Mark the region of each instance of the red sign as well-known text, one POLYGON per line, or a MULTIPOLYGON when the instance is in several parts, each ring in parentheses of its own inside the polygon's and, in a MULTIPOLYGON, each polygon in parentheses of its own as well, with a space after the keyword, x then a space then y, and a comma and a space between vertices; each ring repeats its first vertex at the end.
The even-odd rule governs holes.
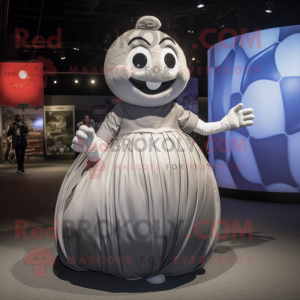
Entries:
POLYGON ((0 62, 0 104, 3 106, 7 106, 16 107, 20 104, 28 104, 34 107, 39 106, 43 106, 44 102, 43 70, 43 62, 0 62))

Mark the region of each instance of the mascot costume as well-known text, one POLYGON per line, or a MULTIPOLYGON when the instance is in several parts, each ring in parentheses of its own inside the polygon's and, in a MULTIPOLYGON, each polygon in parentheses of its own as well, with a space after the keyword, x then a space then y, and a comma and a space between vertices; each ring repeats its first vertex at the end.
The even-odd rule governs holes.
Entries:
POLYGON ((254 115, 251 108, 241 110, 241 103, 231 109, 220 122, 204 123, 194 114, 173 101, 184 89, 190 77, 183 51, 172 38, 159 30, 161 23, 155 16, 144 16, 137 21, 135 29, 128 31, 115 40, 107 52, 105 63, 105 79, 112 92, 121 100, 107 116, 96 134, 92 128, 81 126, 73 140, 72 149, 81 152, 65 176, 58 197, 55 213, 55 225, 56 245, 60 259, 68 267, 78 271, 99 271, 122 279, 135 280, 143 278, 153 284, 163 283, 166 276, 177 276, 192 272, 204 266, 215 250, 219 230, 220 210, 220 201, 217 184, 212 170, 208 162, 197 145, 188 134, 193 131, 203 135, 209 135, 253 124, 254 115))

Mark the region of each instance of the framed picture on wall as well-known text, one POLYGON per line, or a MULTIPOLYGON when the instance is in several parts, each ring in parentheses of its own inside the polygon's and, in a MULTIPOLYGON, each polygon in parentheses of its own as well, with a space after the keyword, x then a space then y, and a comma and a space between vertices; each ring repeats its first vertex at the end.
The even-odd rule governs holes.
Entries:
POLYGON ((61 106, 44 106, 45 138, 45 151, 47 156, 64 155, 74 155, 74 151, 71 149, 72 141, 74 137, 75 133, 75 124, 74 109, 74 105, 65 105, 61 106))
POLYGON ((24 158, 32 160, 37 159, 44 159, 44 151, 43 112, 44 98, 43 75, 43 63, 30 61, 28 62, 0 62, 0 102, 1 108, 0 121, 1 125, 0 138, 0 149, 1 154, 0 161, 13 159, 14 155, 14 151, 12 145, 12 137, 7 137, 9 125, 15 122, 15 117, 18 113, 28 126, 29 131, 27 135, 27 146, 24 158))

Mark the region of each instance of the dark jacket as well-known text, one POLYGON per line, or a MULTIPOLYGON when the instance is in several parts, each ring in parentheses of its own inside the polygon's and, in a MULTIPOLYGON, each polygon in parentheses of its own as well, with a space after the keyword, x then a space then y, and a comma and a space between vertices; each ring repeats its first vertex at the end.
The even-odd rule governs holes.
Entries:
MULTIPOLYGON (((9 129, 7 133, 7 137, 12 136, 12 146, 14 150, 17 143, 17 128, 19 125, 15 122, 11 124, 10 123, 9 129)), ((22 125, 20 128, 20 143, 22 147, 27 147, 27 139, 26 135, 29 131, 28 129, 28 125, 23 121, 21 121, 22 125)))

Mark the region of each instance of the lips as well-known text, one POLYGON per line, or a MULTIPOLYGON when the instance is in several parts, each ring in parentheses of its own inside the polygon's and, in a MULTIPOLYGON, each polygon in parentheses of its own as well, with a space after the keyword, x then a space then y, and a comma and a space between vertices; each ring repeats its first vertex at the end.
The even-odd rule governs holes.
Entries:
POLYGON ((159 86, 159 83, 155 83, 138 80, 131 77, 129 79, 132 84, 138 89, 144 93, 150 95, 158 94, 163 92, 167 90, 175 81, 176 79, 164 82, 162 82, 159 86))

